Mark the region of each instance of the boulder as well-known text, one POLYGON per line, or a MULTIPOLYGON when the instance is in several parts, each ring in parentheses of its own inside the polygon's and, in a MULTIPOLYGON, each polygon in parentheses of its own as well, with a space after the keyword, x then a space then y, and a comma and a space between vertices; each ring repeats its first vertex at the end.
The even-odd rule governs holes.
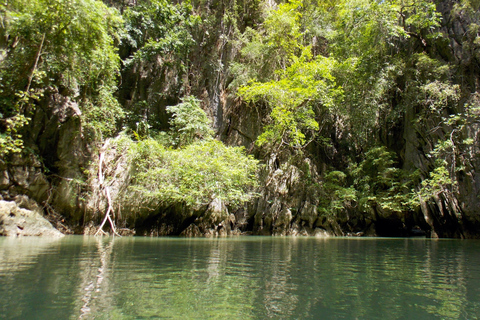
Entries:
POLYGON ((13 201, 6 201, 0 200, 0 235, 5 236, 43 236, 60 237, 64 235, 53 227, 40 213, 40 208, 36 208, 26 209, 21 207, 21 203, 18 204, 13 201))

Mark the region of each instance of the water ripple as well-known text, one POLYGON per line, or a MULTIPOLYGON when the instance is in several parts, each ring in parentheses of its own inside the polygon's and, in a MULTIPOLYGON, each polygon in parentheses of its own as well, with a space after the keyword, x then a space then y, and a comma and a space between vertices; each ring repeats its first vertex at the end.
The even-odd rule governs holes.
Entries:
POLYGON ((480 241, 443 241, 396 239, 339 239, 242 237, 222 239, 136 238, 105 238, 67 237, 58 241, 0 241, 0 319, 49 319, 60 318, 83 319, 222 319, 229 318, 254 319, 316 319, 320 318, 343 319, 453 319, 478 318, 480 307, 480 241))

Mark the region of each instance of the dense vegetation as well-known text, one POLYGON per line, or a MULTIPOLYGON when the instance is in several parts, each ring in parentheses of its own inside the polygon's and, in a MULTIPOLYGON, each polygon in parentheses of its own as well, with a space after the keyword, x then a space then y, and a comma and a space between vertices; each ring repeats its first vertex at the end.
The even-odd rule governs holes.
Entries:
MULTIPOLYGON (((129 204, 135 204, 140 207, 147 206, 154 208, 171 204, 182 203, 193 209, 202 207, 217 199, 227 204, 237 204, 248 200, 253 196, 249 188, 256 185, 255 174, 257 163, 251 156, 245 156, 241 147, 228 147, 212 138, 213 133, 208 120, 203 110, 198 105, 199 101, 191 97, 187 97, 178 105, 166 109, 173 114, 171 121, 171 131, 154 138, 147 137, 138 141, 134 141, 125 136, 117 142, 121 149, 120 153, 129 152, 132 169, 132 181, 128 184, 133 193, 127 198, 129 204)), ((134 134, 139 138, 138 133, 134 134)))
MULTIPOLYGON (((128 154, 129 177, 124 180, 125 199, 131 204, 149 208, 149 215, 179 204, 196 212, 218 198, 234 212, 243 212, 247 230, 278 234, 312 233, 320 229, 338 234, 368 232, 373 226, 376 234, 406 235, 414 227, 433 235, 462 237, 478 234, 477 197, 478 135, 480 51, 480 2, 473 0, 451 1, 411 0, 295 0, 283 2, 252 0, 170 2, 166 0, 132 1, 60 0, 14 0, 0 5, 1 26, 0 61, 0 153, 8 162, 16 153, 33 154, 42 160, 45 173, 62 174, 58 158, 50 159, 45 144, 35 130, 39 109, 49 113, 60 96, 77 107, 85 153, 93 155, 106 138, 117 136, 116 151, 128 154), (227 147, 212 137, 245 147, 266 165, 261 167, 240 148, 227 147)), ((84 160, 74 178, 81 187, 70 196, 87 199, 92 193, 93 178, 84 167, 95 165, 84 160)))

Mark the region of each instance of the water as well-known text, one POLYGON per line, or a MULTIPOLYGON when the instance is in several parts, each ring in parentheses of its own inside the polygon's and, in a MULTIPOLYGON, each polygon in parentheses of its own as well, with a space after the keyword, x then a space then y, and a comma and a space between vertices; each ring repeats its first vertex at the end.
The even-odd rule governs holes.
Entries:
POLYGON ((0 238, 0 319, 284 319, 480 319, 480 241, 409 239, 341 239, 246 237, 211 239, 156 238, 100 238, 72 236, 58 239, 23 238, 0 238))

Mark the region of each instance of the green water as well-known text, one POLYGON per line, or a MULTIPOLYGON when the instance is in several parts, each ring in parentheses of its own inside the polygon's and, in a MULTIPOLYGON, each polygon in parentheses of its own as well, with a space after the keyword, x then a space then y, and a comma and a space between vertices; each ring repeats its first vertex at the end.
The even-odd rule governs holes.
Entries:
POLYGON ((480 241, 408 239, 339 239, 245 237, 214 239, 149 238, 100 238, 73 236, 60 239, 16 238, 0 238, 0 319, 282 319, 478 319, 480 315, 480 241))

